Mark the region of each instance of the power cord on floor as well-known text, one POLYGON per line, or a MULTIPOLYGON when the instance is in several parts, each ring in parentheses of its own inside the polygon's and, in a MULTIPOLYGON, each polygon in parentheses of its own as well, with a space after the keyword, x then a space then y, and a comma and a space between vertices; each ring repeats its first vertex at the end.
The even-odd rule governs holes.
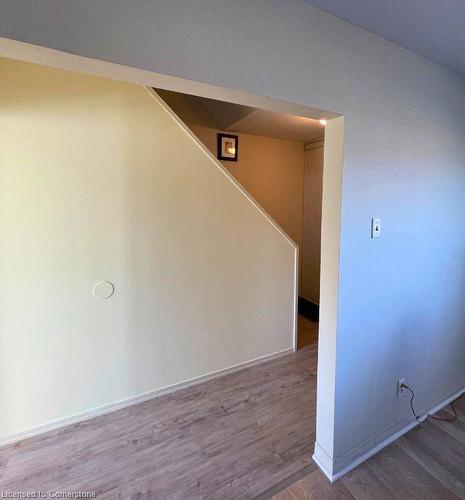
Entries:
POLYGON ((457 412, 455 408, 454 403, 465 395, 465 392, 464 392, 449 404, 454 414, 451 418, 445 418, 437 417, 428 413, 423 420, 417 414, 414 408, 413 402, 415 397, 415 393, 407 384, 403 383, 401 387, 407 390, 411 393, 410 404, 413 415, 419 424, 423 423, 430 418, 436 420, 451 422, 455 421, 458 417, 457 412))

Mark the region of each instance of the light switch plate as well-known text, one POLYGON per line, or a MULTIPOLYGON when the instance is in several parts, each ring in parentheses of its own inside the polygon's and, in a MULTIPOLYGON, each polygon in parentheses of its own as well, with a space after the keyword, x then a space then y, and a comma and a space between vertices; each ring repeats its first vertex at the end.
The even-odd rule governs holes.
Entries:
POLYGON ((381 233, 381 219, 377 218, 372 218, 371 233, 371 237, 372 239, 376 239, 380 237, 381 233))

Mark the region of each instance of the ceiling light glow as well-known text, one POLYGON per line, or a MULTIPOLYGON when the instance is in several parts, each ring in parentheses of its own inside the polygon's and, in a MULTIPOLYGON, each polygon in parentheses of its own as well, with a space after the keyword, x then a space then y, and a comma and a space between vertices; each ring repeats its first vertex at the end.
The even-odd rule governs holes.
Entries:
POLYGON ((319 122, 322 126, 325 126, 327 124, 327 120, 323 119, 320 119, 319 122))

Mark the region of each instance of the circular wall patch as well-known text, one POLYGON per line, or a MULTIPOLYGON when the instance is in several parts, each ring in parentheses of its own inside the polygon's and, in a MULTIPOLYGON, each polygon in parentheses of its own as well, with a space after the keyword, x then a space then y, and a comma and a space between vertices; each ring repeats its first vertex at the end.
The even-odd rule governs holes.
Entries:
POLYGON ((107 299, 111 297, 113 295, 114 291, 114 286, 111 282, 107 281, 100 281, 93 286, 92 292, 95 298, 102 299, 107 299))

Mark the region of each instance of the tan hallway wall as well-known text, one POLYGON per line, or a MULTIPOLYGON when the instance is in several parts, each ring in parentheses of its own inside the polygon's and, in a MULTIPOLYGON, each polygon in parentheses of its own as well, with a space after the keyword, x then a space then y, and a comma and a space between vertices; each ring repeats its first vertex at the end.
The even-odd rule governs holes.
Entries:
POLYGON ((168 386, 290 348, 293 336, 296 247, 262 214, 205 151, 143 87, 0 58, 0 225, 2 234, 0 260, 0 441, 60 420, 153 393, 168 386), (108 300, 95 299, 91 288, 102 279, 115 283, 115 294, 108 300))
MULTIPOLYGON (((238 162, 222 162, 228 170, 288 234, 297 244, 300 249, 302 242, 303 207, 304 157, 304 144, 302 143, 246 134, 239 134, 239 155, 238 162)), ((217 134, 219 130, 188 124, 191 129, 216 157, 217 145, 217 134)))

